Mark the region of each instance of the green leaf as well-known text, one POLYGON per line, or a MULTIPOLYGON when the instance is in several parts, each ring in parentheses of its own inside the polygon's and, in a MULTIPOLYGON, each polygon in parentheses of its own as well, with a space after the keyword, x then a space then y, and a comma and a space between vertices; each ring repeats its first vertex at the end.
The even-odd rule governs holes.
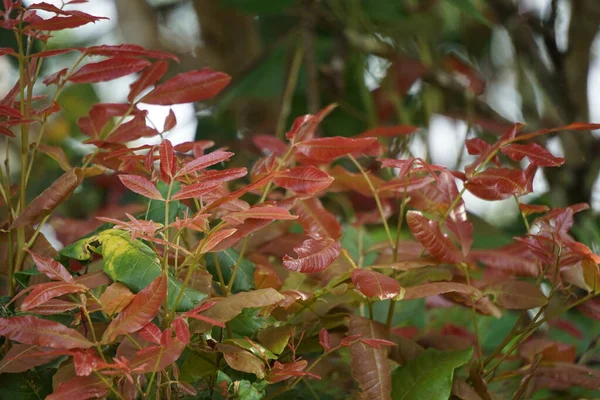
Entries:
MULTIPOLYGON (((165 218, 166 201, 149 200, 149 207, 147 215, 140 216, 145 220, 149 220, 164 224, 165 218)), ((171 201, 169 204, 169 211, 168 222, 173 223, 178 215, 182 219, 185 209, 188 208, 179 201, 171 201)), ((158 182, 157 188, 165 200, 168 195, 168 185, 162 182, 158 182)), ((181 186, 179 182, 174 182, 171 194, 177 193, 180 189, 181 186)))
POLYGON ((344 227, 343 234, 340 241, 343 248, 347 250, 352 259, 358 264, 362 255, 362 267, 369 266, 374 263, 377 257, 377 252, 365 252, 376 243, 367 231, 363 229, 362 232, 350 225, 344 227))
POLYGON ((196 352, 190 352, 190 353, 183 363, 180 369, 180 380, 189 383, 193 383, 209 376, 213 376, 217 369, 216 366, 216 353, 204 353, 200 354, 196 352))
POLYGON ((35 371, 28 371, 23 373, 13 374, 0 374, 0 400, 36 400, 43 399, 52 392, 52 377, 56 370, 50 369, 44 369, 35 371))
POLYGON ((271 15, 281 13, 295 4, 296 0, 221 0, 222 5, 234 8, 244 12, 271 15))
MULTIPOLYGON (((240 255, 235 250, 231 249, 230 249, 207 255, 206 260, 206 265, 209 272, 213 275, 213 279, 218 282, 219 280, 216 265, 219 265, 225 284, 228 285, 234 268, 240 255)), ((255 288, 254 281, 254 276, 255 264, 245 259, 242 259, 239 266, 232 288, 232 292, 234 293, 253 290, 255 288)))
POLYGON ((35 268, 31 268, 21 271, 17 272, 14 274, 14 278, 18 283, 24 287, 28 286, 30 277, 36 275, 41 275, 41 273, 34 267, 35 268))
POLYGON ((415 359, 396 369, 392 375, 392 400, 417 400, 421 399, 438 400, 447 400, 451 394, 454 370, 470 361, 473 354, 473 349, 468 349, 457 351, 440 351, 433 349, 427 349, 415 359))
MULTIPOLYGON (((152 249, 139 240, 132 240, 129 232, 113 229, 102 232, 96 238, 101 244, 101 252, 104 259, 104 272, 113 280, 123 283, 131 290, 137 293, 147 286, 162 273, 162 267, 159 259, 152 249)), ((191 309, 208 295, 186 288, 177 309, 179 311, 186 311, 191 309)), ((168 282, 168 304, 172 308, 183 286, 169 273, 168 282)))
POLYGON ((237 395, 239 400, 259 400, 264 398, 265 394, 266 382, 262 382, 252 383, 246 380, 241 380, 238 387, 237 391, 237 395))
POLYGON ((494 26, 491 23, 473 3, 472 0, 445 0, 451 4, 462 12, 470 16, 480 22, 490 27, 494 26))
POLYGON ((244 338, 235 338, 233 339, 227 339, 222 343, 232 344, 236 345, 244 349, 249 351, 256 356, 262 359, 265 358, 273 360, 278 358, 272 352, 258 343, 251 343, 248 339, 244 338))
POLYGON ((246 308, 237 316, 228 323, 233 334, 240 337, 254 337, 257 331, 265 328, 271 325, 275 320, 271 317, 266 317, 258 315, 262 309, 260 308, 246 308))

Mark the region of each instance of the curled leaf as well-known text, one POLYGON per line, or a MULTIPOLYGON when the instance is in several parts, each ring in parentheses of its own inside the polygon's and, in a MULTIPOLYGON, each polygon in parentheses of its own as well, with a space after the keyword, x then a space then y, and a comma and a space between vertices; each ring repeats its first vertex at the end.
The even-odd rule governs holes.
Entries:
POLYGON ((312 273, 321 271, 329 266, 340 254, 341 245, 329 237, 324 239, 309 239, 305 241, 301 245, 293 248, 297 255, 296 259, 286 255, 283 258, 283 266, 289 270, 305 273, 312 273))
POLYGON ((363 294, 368 297, 375 297, 381 300, 391 299, 397 296, 401 289, 400 284, 395 279, 369 269, 361 269, 360 268, 352 270, 351 278, 357 289, 363 294))

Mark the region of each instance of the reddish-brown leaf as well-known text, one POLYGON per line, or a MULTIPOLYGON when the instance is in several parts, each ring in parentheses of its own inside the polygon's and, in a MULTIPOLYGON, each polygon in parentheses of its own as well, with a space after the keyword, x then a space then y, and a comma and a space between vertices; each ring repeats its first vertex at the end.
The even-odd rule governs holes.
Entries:
POLYGON ((67 156, 64 151, 61 147, 47 145, 42 143, 37 145, 38 151, 47 155, 57 162, 63 171, 69 171, 72 167, 67 156))
POLYGON ((243 372, 255 374, 261 380, 265 375, 265 364, 261 359, 249 352, 237 346, 226 344, 218 344, 217 349, 222 352, 225 360, 228 365, 235 370, 243 372))
POLYGON ((130 362, 131 366, 139 373, 148 373, 161 371, 173 363, 178 359, 185 348, 186 344, 182 342, 176 337, 171 339, 167 345, 152 346, 138 351, 135 357, 130 362))
POLYGON ((271 206, 256 206, 246 210, 232 213, 222 218, 231 224, 241 224, 247 219, 279 220, 294 220, 299 217, 295 215, 291 215, 287 209, 281 207, 271 206))
POLYGON ((357 138, 368 137, 392 137, 403 136, 411 134, 416 132, 419 128, 415 126, 405 125, 399 125, 395 126, 382 126, 372 129, 366 131, 356 136, 357 138))
POLYGON ((237 179, 246 176, 248 172, 246 168, 242 167, 243 168, 234 168, 222 170, 209 170, 203 171, 201 176, 193 180, 198 182, 211 183, 221 183, 237 179))
POLYGON ((0 319, 0 336, 4 336, 7 338, 21 343, 61 349, 88 348, 93 346, 93 343, 88 340, 75 330, 67 327, 57 322, 41 319, 31 315, 26 315, 0 319))
POLYGON ((143 91, 150 86, 155 84, 158 81, 166 74, 168 67, 168 63, 165 61, 159 61, 154 63, 149 67, 143 71, 140 75, 137 80, 130 85, 130 90, 127 98, 129 102, 134 102, 137 96, 143 91))
POLYGON ((581 387, 590 390, 596 390, 600 389, 600 372, 594 369, 585 366, 562 362, 556 362, 552 363, 546 363, 537 367, 534 373, 534 383, 536 389, 545 388, 556 390, 564 391, 574 387, 581 387))
POLYGON ((401 289, 400 284, 395 279, 374 271, 367 269, 356 268, 352 270, 351 279, 357 289, 363 294, 368 297, 376 297, 382 300, 391 299, 398 295, 401 289))
POLYGON ((160 85, 142 98, 141 102, 148 104, 165 105, 172 105, 206 100, 215 96, 230 83, 231 77, 225 73, 214 71, 207 68, 197 71, 190 71, 179 74, 160 85))
POLYGON ((62 175, 56 180, 30 203, 16 219, 13 223, 12 227, 16 228, 34 224, 41 218, 49 214, 59 205, 68 198, 83 180, 83 172, 81 168, 73 168, 62 175))
POLYGON ((530 362, 534 362, 536 355, 541 355, 543 361, 550 362, 562 362, 571 363, 575 362, 576 356, 576 351, 575 346, 562 343, 543 338, 534 338, 522 344, 519 348, 519 355, 530 362))
POLYGON ((161 340, 162 333, 160 329, 154 323, 150 322, 141 329, 138 333, 143 339, 151 343, 160 344, 161 340))
POLYGON ((115 282, 106 288, 98 300, 101 302, 103 312, 110 316, 119 312, 122 310, 132 301, 135 296, 125 285, 115 282))
POLYGON ((84 285, 89 289, 94 289, 98 287, 110 284, 112 282, 110 278, 102 271, 98 271, 94 272, 91 272, 75 278, 75 282, 84 285))
POLYGON ((283 364, 275 360, 274 366, 269 370, 267 381, 272 384, 294 377, 309 376, 315 378, 320 379, 320 377, 309 372, 304 371, 308 365, 308 362, 305 360, 300 360, 294 362, 283 364))
POLYGON ((470 255, 471 260, 480 262, 490 269, 495 269, 502 272, 519 276, 525 276, 538 277, 539 270, 535 259, 531 258, 528 250, 522 244, 514 244, 500 248, 481 250, 473 250, 470 255))
POLYGON ((165 132, 169 131, 175 127, 177 123, 176 115, 172 109, 170 109, 168 114, 165 120, 163 128, 163 132, 165 132))
POLYGON ((200 183, 195 183, 182 187, 179 192, 172 196, 171 200, 183 200, 193 198, 197 198, 206 194, 214 190, 221 185, 219 182, 198 182, 200 183))
POLYGON ((156 187, 146 178, 141 176, 135 175, 125 175, 121 174, 119 177, 120 181, 129 189, 134 192, 147 198, 162 201, 164 201, 164 199, 156 187))
POLYGON ((116 337, 120 335, 138 331, 150 322, 157 314, 167 294, 167 280, 165 275, 160 275, 149 285, 138 293, 128 306, 110 323, 103 335, 102 342, 107 344, 112 342, 116 337))
POLYGON ((317 235, 324 238, 328 238, 339 239, 341 236, 341 227, 338 221, 334 215, 326 209, 323 206, 320 200, 315 197, 304 200, 299 200, 293 208, 293 210, 298 216, 298 222, 302 227, 307 235, 317 235))
POLYGON ((181 342, 187 345, 190 341, 190 333, 189 328, 187 324, 183 318, 179 317, 173 321, 173 325, 176 336, 181 342))
POLYGON ((376 142, 377 138, 362 138, 354 139, 338 136, 334 137, 320 138, 308 140, 297 144, 296 147, 297 151, 312 160, 320 162, 331 162, 336 159, 343 156, 363 151, 367 149, 376 142))
POLYGON ((166 184, 170 183, 172 179, 175 174, 177 164, 173 147, 172 143, 168 139, 164 139, 159 147, 160 166, 160 170, 161 178, 166 184))
POLYGON ((39 306, 52 299, 58 297, 68 294, 84 292, 87 291, 87 287, 80 284, 69 282, 64 282, 55 282, 41 283, 33 286, 33 288, 29 295, 24 299, 21 305, 21 310, 26 311, 39 306))
POLYGON ((460 196, 454 177, 449 171, 445 170, 439 174, 437 187, 442 193, 448 208, 455 203, 454 207, 451 211, 446 210, 444 215, 447 215, 446 225, 461 245, 462 253, 465 258, 470 251, 473 241, 473 226, 468 220, 467 212, 464 201, 460 196))
POLYGON ((462 261, 462 256, 454 246, 448 237, 442 233, 438 222, 429 220, 419 212, 415 211, 409 211, 406 215, 406 220, 411 232, 415 237, 432 256, 441 261, 453 264, 458 263, 462 261))
MULTIPOLYGON (((360 390, 357 399, 381 400, 391 400, 391 373, 387 357, 387 353, 385 349, 377 349, 362 342, 357 341, 350 345, 351 365, 351 369, 352 375, 359 385, 360 390)), ((387 337, 385 327, 380 323, 351 314, 348 332, 350 336, 380 339, 387 337)))
POLYGON ((295 259, 287 255, 283 257, 283 266, 289 270, 305 273, 312 273, 321 271, 329 266, 340 254, 341 245, 332 238, 324 238, 322 239, 308 239, 301 245, 293 248, 297 255, 295 259))
POLYGON ((286 138, 289 140, 294 140, 294 142, 298 142, 311 139, 314 137, 314 133, 320 123, 336 106, 336 104, 330 104, 322 109, 314 115, 309 114, 296 118, 290 130, 286 134, 286 138))
POLYGON ((321 329, 319 333, 319 342, 325 351, 328 351, 333 348, 329 334, 325 328, 321 328, 321 329))
POLYGON ((424 298, 441 294, 455 292, 464 294, 470 296, 478 297, 481 296, 481 292, 477 289, 471 286, 465 284, 452 282, 437 282, 411 287, 405 288, 403 299, 408 300, 413 299, 424 298))
POLYGON ((90 55, 97 55, 109 57, 143 57, 159 59, 170 59, 174 61, 179 62, 178 58, 174 55, 169 53, 152 50, 148 50, 141 46, 133 44, 123 44, 119 45, 109 45, 91 46, 86 48, 85 52, 90 55))
POLYGON ((109 387, 101 379, 96 376, 76 376, 65 382, 62 382, 53 393, 46 397, 46 400, 60 400, 69 399, 86 400, 94 398, 101 398, 106 396, 109 392, 109 387))
POLYGON ((595 297, 579 305, 577 308, 580 312, 589 318, 593 319, 600 322, 600 297, 595 297))
POLYGON ((300 194, 315 194, 327 188, 332 183, 333 179, 329 174, 313 166, 309 166, 305 167, 296 167, 283 173, 278 174, 274 179, 274 183, 277 185, 300 194))
POLYGON ((497 168, 489 168, 472 177, 465 183, 465 187, 474 195, 485 200, 501 200, 520 194, 526 193, 527 179, 525 173, 519 169, 497 168))
POLYGON ((17 373, 24 372, 33 368, 50 362, 60 356, 60 355, 50 349, 41 347, 34 345, 15 343, 0 361, 0 373, 17 373))
POLYGON ((141 59, 131 58, 114 58, 94 63, 90 63, 83 66, 76 72, 69 76, 68 80, 77 83, 94 83, 107 81, 119 78, 133 73, 138 72, 152 64, 149 61, 141 59))
POLYGON ((34 314, 45 315, 51 315, 64 313, 81 307, 81 305, 79 304, 57 299, 52 299, 36 307, 30 309, 29 312, 34 314))
POLYGON ((99 364, 100 364, 104 361, 98 356, 98 354, 95 349, 91 348, 90 349, 82 350, 75 351, 73 355, 73 361, 75 372, 77 376, 88 376, 92 374, 93 370, 95 370, 99 364))
POLYGON ((20 111, 12 107, 7 106, 3 105, 0 105, 0 115, 4 117, 19 119, 20 119, 24 118, 20 111))
POLYGON ((66 282, 73 283, 74 279, 64 266, 57 261, 51 258, 42 256, 33 252, 28 249, 25 249, 31 256, 39 271, 43 273, 51 279, 54 280, 58 280, 66 282))
POLYGON ((107 143, 126 143, 144 137, 153 137, 158 135, 158 131, 155 129, 146 125, 146 115, 145 112, 137 115, 131 120, 121 125, 105 139, 107 143))
POLYGON ((485 293, 493 296, 495 303, 501 307, 506 309, 525 310, 543 306, 549 301, 536 285, 527 282, 514 280, 509 280, 486 287, 485 293))
POLYGON ((514 143, 500 149, 505 154, 515 161, 521 161, 524 157, 528 157, 531 163, 538 166, 549 167, 557 167, 565 163, 565 159, 563 158, 553 156, 547 149, 536 143, 520 144, 514 143))
POLYGON ((193 160, 189 162, 182 167, 177 174, 177 176, 183 176, 198 171, 202 170, 208 167, 227 160, 235 154, 231 152, 221 151, 214 151, 214 152, 204 155, 193 160))

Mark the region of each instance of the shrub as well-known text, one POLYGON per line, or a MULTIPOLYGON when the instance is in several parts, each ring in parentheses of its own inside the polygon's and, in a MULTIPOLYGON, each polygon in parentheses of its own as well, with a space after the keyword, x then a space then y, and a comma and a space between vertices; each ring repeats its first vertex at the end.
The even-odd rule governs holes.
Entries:
POLYGON ((21 78, 0 104, 0 132, 13 142, 17 127, 21 145, 19 181, 13 185, 9 170, 2 171, 0 187, 6 216, 1 241, 6 254, 8 295, 3 303, 0 325, 4 352, 0 365, 2 390, 24 398, 217 398, 328 398, 419 399, 528 398, 542 390, 579 393, 600 388, 600 374, 587 365, 595 350, 595 341, 587 349, 576 343, 593 332, 583 332, 575 321, 599 319, 597 255, 569 234, 575 214, 588 208, 583 203, 560 209, 522 203, 521 198, 532 191, 533 176, 540 167, 555 168, 566 162, 532 140, 554 131, 598 129, 597 124, 579 124, 526 134, 518 124, 491 144, 478 137, 464 143, 475 160, 459 172, 416 158, 397 158, 392 139, 418 131, 415 127, 381 127, 355 137, 317 137, 317 126, 334 106, 298 118, 284 138, 257 135, 253 142, 266 154, 250 167, 221 168, 235 155, 204 140, 173 145, 166 137, 159 144, 129 148, 127 141, 165 134, 177 124, 172 111, 161 130, 149 126, 139 103, 169 105, 206 100, 218 94, 231 80, 226 74, 206 69, 184 73, 160 82, 174 56, 129 45, 46 50, 46 43, 52 32, 91 23, 101 18, 42 3, 25 8, 18 2, 5 0, 2 25, 16 33, 17 49, 1 48, 0 52, 17 60, 21 78), (111 172, 145 205, 145 211, 119 219, 97 216, 103 225, 54 254, 40 230, 56 210, 85 180, 111 172), (61 111, 56 100, 67 85, 107 81, 138 72, 125 104, 95 104, 78 126, 95 150, 74 167, 61 148, 41 143, 52 115, 61 111), (488 201, 513 198, 518 205, 526 232, 504 246, 473 248, 474 238, 486 234, 471 222, 462 197, 466 191, 488 201), (65 172, 29 202, 26 190, 38 152, 52 157, 65 172), (73 51, 80 55, 71 67, 43 77, 43 83, 56 89, 50 97, 36 96, 34 88, 46 58, 73 51), (55 16, 42 20, 36 11, 48 11, 55 16), (33 43, 41 43, 41 51, 32 52, 33 43), (38 136, 30 147, 33 129, 38 136))

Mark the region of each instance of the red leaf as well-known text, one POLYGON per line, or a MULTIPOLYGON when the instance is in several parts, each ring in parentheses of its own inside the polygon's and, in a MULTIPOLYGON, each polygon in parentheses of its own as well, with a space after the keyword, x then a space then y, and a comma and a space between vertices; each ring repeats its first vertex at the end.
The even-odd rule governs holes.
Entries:
POLYGON ((231 77, 225 73, 217 72, 207 68, 198 71, 192 71, 179 74, 160 85, 143 97, 140 101, 147 104, 168 105, 187 103, 206 100, 215 96, 230 83, 231 77))
POLYGON ((589 300, 579 305, 577 308, 580 312, 589 318, 600 321, 600 298, 596 297, 589 300))
POLYGON ((283 155, 285 152, 287 147, 285 143, 280 139, 272 135, 257 134, 252 137, 253 144, 262 151, 268 154, 273 154, 277 156, 283 155))
POLYGON ((170 59, 174 61, 179 62, 178 58, 176 56, 169 53, 146 49, 141 46, 133 44, 124 44, 120 45, 105 45, 88 47, 85 52, 90 55, 97 55, 109 57, 143 57, 159 59, 170 59))
POLYGON ((22 343, 59 349, 90 348, 94 344, 88 340, 75 330, 67 327, 57 322, 41 319, 31 315, 25 316, 16 316, 4 319, 0 319, 0 336, 4 336, 9 339, 22 343))
POLYGON ((293 220, 298 218, 299 216, 291 215, 287 209, 273 206, 256 206, 246 210, 229 214, 222 219, 232 224, 238 224, 242 223, 247 219, 283 220, 293 220))
POLYGON ((303 244, 294 248, 298 258, 294 259, 287 255, 283 256, 283 266, 289 270, 305 273, 311 273, 321 271, 330 265, 340 254, 341 245, 329 237, 324 239, 309 239, 303 242, 303 244))
POLYGON ((110 316, 119 312, 125 308, 133 299, 135 296, 126 286, 118 282, 115 282, 106 288, 105 290, 99 298, 99 301, 102 307, 103 312, 110 316))
POLYGON ((441 261, 453 264, 456 264, 462 261, 462 256, 454 246, 448 237, 441 232, 438 222, 429 220, 420 213, 416 211, 409 211, 406 215, 406 220, 411 232, 415 237, 432 256, 441 261))
POLYGON ((115 58, 93 63, 86 64, 68 78, 69 81, 77 83, 94 83, 113 80, 142 70, 150 65, 150 62, 146 60, 130 58, 115 58))
POLYGON ((481 292, 477 289, 471 286, 465 284, 452 282, 437 282, 435 283, 430 283, 412 287, 405 288, 405 292, 403 298, 405 300, 424 298, 441 294, 454 292, 476 297, 481 296, 481 292))
POLYGON ((209 183, 221 183, 237 179, 246 176, 248 172, 246 168, 230 168, 232 169, 218 170, 209 170, 203 171, 202 175, 198 178, 193 179, 198 182, 209 183))
POLYGON ((175 155, 173 147, 171 143, 168 139, 164 139, 159 147, 160 167, 161 178, 166 184, 170 183, 174 175, 175 175, 176 165, 175 155))
POLYGON ((59 400, 70 399, 85 400, 95 398, 101 398, 106 396, 109 392, 109 387, 101 380, 95 376, 77 376, 79 377, 74 377, 65 382, 61 382, 56 390, 50 395, 46 397, 46 400, 59 400))
POLYGON ((237 232, 237 229, 221 229, 207 236, 202 240, 198 246, 199 252, 198 254, 203 254, 211 251, 220 251, 216 248, 220 249, 224 246, 219 246, 224 240, 230 237, 237 232))
POLYGON ((0 373, 17 373, 24 372, 33 368, 50 362, 60 356, 60 355, 53 351, 49 352, 44 348, 33 345, 14 343, 10 349, 0 361, 0 373))
POLYGON ((359 341, 375 349, 381 349, 382 346, 397 346, 397 343, 388 340, 382 339, 378 339, 360 338, 359 341))
POLYGON ((318 198, 314 197, 306 200, 299 200, 293 208, 294 212, 299 216, 298 222, 302 227, 306 234, 311 236, 316 235, 325 238, 339 239, 341 236, 341 227, 335 216, 323 207, 321 202, 318 198))
POLYGON ((512 159, 516 161, 521 161, 524 157, 528 157, 532 164, 545 167, 557 167, 565 163, 565 159, 563 158, 553 156, 549 151, 537 143, 521 144, 512 144, 501 148, 502 153, 506 154, 512 159))
POLYGON ((144 177, 136 175, 119 175, 120 181, 130 190, 147 198, 162 201, 164 201, 164 199, 158 190, 149 180, 144 177))
POLYGON ((374 271, 367 269, 356 268, 352 270, 351 279, 357 289, 363 294, 368 297, 376 297, 382 300, 391 299, 398 295, 401 289, 400 284, 395 279, 374 271))
POLYGON ((146 125, 146 120, 145 113, 138 114, 131 120, 119 126, 116 130, 106 137, 106 141, 112 143, 124 143, 144 137, 153 137, 158 135, 158 131, 155 129, 146 125))
POLYGON ((544 213, 550 210, 549 206, 532 204, 519 203, 519 208, 522 213, 527 216, 533 214, 540 213, 544 213))
POLYGON ((43 273, 51 279, 54 280, 59 280, 72 283, 74 279, 64 266, 51 258, 43 257, 33 252, 28 249, 26 250, 31 256, 39 271, 43 273))
MULTIPOLYGON (((471 248, 473 241, 473 226, 468 220, 466 208, 462 197, 456 204, 454 208, 448 213, 446 224, 448 228, 454 235, 460 244, 462 249, 463 256, 467 256, 471 248)), ((456 185, 455 180, 451 173, 447 171, 442 171, 439 176, 437 186, 444 196, 446 204, 450 207, 456 200, 459 196, 459 192, 456 185)))
POLYGON ((150 86, 155 84, 158 81, 166 74, 168 67, 168 63, 165 61, 159 61, 154 63, 149 67, 143 71, 140 75, 137 80, 130 85, 130 90, 127 98, 129 102, 134 102, 135 98, 143 91, 150 86))
POLYGON ((106 344, 111 343, 116 337, 120 335, 138 331, 150 322, 157 314, 167 294, 167 280, 165 275, 160 275, 149 285, 138 293, 132 301, 109 325, 103 335, 102 342, 106 344))
POLYGON ((23 115, 17 110, 15 108, 3 105, 0 105, 0 116, 5 116, 11 118, 19 119, 23 118, 23 115))
POLYGON ((324 348, 325 351, 330 351, 333 347, 331 343, 330 337, 329 334, 325 328, 321 328, 320 332, 319 333, 319 341, 320 345, 324 348))
POLYGON ((137 352, 136 356, 130 361, 131 367, 137 371, 135 372, 144 373, 157 372, 162 370, 174 363, 178 359, 185 348, 186 344, 182 342, 177 338, 173 338, 168 345, 162 346, 154 346, 143 349, 137 352))
POLYGON ((314 115, 309 114, 296 118, 290 130, 286 133, 286 137, 289 141, 293 139, 296 142, 312 139, 319 124, 336 106, 336 104, 330 104, 318 112, 314 115))
POLYGON ((64 282, 51 282, 34 285, 31 293, 22 301, 21 310, 26 311, 39 306, 54 298, 73 293, 78 293, 87 291, 87 287, 83 285, 75 283, 64 282))
POLYGON ((292 377, 298 377, 309 376, 313 378, 320 379, 320 377, 316 375, 309 372, 304 371, 308 364, 307 360, 301 360, 297 361, 283 364, 277 361, 275 361, 273 368, 270 369, 268 376, 267 381, 272 384, 277 383, 292 377))
POLYGON ((415 126, 405 125, 399 125, 395 126, 383 126, 368 130, 356 136, 356 138, 371 137, 394 137, 408 135, 416 132, 419 128, 415 126))
POLYGON ((77 376, 89 376, 98 365, 104 361, 98 356, 98 355, 95 349, 92 348, 84 350, 76 351, 73 357, 73 361, 75 372, 77 376))
POLYGON ((219 163, 227 160, 232 157, 234 153, 222 151, 216 151, 197 158, 189 162, 182 167, 176 176, 183 176, 198 171, 202 170, 208 167, 219 163))
POLYGON ((278 174, 274 179, 274 183, 277 185, 300 194, 315 194, 327 188, 333 181, 335 179, 325 172, 313 166, 309 166, 305 167, 297 167, 285 172, 278 174))
POLYGON ((184 187, 170 199, 175 200, 181 200, 193 198, 197 198, 210 192, 214 190, 221 185, 219 182, 199 182, 184 187))
POLYGON ((502 200, 520 194, 526 193, 526 188, 527 184, 524 172, 518 169, 498 168, 489 168, 472 177, 466 182, 465 187, 476 196, 486 200, 502 200))
POLYGON ((376 142, 377 138, 362 138, 354 139, 339 136, 335 137, 330 137, 313 139, 296 144, 297 151, 312 160, 320 162, 330 162, 340 157, 350 154, 366 150, 376 142))
POLYGON ((151 343, 160 344, 162 332, 160 330, 154 323, 150 322, 141 329, 138 333, 143 339, 151 343))
MULTIPOLYGON (((27 30, 31 30, 33 29, 41 31, 52 31, 75 28, 95 21, 85 17, 81 16, 72 15, 67 17, 61 17, 57 16, 46 19, 40 19, 32 23, 27 26, 27 30)), ((107 19, 105 18, 95 18, 96 20, 101 19, 107 19)))
POLYGON ((163 132, 165 132, 169 131, 175 127, 177 123, 177 120, 175 114, 171 108, 168 115, 166 118, 164 123, 163 132))
POLYGON ((174 329, 176 336, 181 342, 185 344, 189 344, 190 340, 190 332, 187 324, 182 317, 177 317, 173 322, 174 329))
POLYGON ((8 55, 12 55, 16 56, 17 54, 14 50, 14 49, 6 47, 0 47, 0 56, 8 55))

